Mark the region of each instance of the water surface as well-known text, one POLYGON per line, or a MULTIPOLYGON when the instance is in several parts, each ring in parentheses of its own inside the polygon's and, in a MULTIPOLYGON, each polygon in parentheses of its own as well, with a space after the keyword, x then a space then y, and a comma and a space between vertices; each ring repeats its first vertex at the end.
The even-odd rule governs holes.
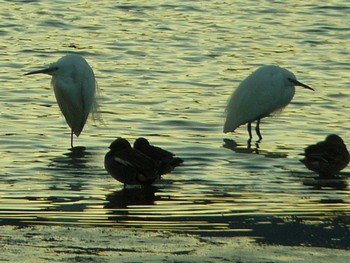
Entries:
POLYGON ((300 156, 306 146, 324 139, 329 133, 337 133, 349 144, 348 122, 350 113, 348 88, 350 84, 347 74, 350 68, 349 29, 344 22, 350 19, 350 6, 347 1, 336 0, 330 3, 269 1, 238 1, 231 2, 175 1, 100 1, 96 2, 74 1, 7 1, 0 6, 2 44, 0 61, 1 99, 0 132, 1 136, 0 219, 3 224, 62 224, 185 231, 208 235, 250 236, 260 242, 270 243, 348 248, 350 243, 349 168, 342 171, 343 183, 335 187, 313 187, 302 183, 316 176, 299 162, 300 156), (246 75, 262 64, 277 64, 294 72, 298 79, 314 88, 315 92, 298 88, 292 103, 279 116, 262 120, 261 128, 264 140, 248 150, 246 128, 242 127, 232 134, 223 134, 224 108, 232 91, 246 75), (49 76, 22 76, 27 72, 45 66, 71 51, 84 56, 93 68, 98 81, 103 124, 90 122, 75 143, 79 147, 72 152, 69 148, 69 130, 60 113, 51 88, 49 76), (122 185, 107 174, 103 166, 103 158, 112 140, 121 136, 132 142, 139 136, 147 137, 152 143, 172 151, 185 160, 184 164, 151 188, 122 190, 122 185))

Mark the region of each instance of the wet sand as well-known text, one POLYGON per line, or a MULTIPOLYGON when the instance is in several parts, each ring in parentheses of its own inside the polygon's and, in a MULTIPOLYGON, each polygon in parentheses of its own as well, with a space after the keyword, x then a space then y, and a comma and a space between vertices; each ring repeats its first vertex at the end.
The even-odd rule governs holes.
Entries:
POLYGON ((342 263, 349 262, 350 251, 344 250, 311 247, 265 246, 258 245, 248 238, 216 237, 206 237, 162 231, 124 230, 109 228, 68 227, 56 226, 28 226, 24 227, 12 226, 0 226, 0 262, 241 262, 248 262, 252 263, 263 262, 318 262, 333 262, 342 263))

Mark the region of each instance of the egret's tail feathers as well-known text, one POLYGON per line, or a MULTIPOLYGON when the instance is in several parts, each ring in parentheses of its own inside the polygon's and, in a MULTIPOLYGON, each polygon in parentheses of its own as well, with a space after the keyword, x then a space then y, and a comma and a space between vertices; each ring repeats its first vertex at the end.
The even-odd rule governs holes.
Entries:
POLYGON ((241 124, 236 124, 238 123, 233 120, 228 118, 227 118, 224 125, 223 130, 224 133, 232 132, 241 124))
POLYGON ((101 99, 100 91, 97 82, 95 83, 96 89, 96 91, 94 99, 91 106, 91 112, 90 117, 96 125, 101 125, 106 126, 106 125, 102 117, 101 110, 99 102, 101 99))
POLYGON ((71 126, 69 125, 76 137, 80 137, 79 136, 81 133, 84 127, 85 123, 84 121, 83 123, 80 123, 82 124, 78 126, 76 125, 72 126, 74 125, 71 126))
POLYGON ((91 118, 95 123, 100 124, 104 124, 104 122, 102 118, 101 113, 100 106, 97 100, 95 100, 92 106, 91 114, 91 118))

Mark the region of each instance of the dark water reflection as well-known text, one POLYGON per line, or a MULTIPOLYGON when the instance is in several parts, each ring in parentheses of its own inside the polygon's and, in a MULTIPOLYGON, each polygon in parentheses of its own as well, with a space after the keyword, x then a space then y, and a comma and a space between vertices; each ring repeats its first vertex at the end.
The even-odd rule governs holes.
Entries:
POLYGON ((62 187, 71 190, 75 191, 79 191, 83 189, 84 185, 86 185, 91 174, 91 169, 90 164, 93 159, 92 153, 86 150, 86 147, 75 147, 67 151, 69 152, 64 153, 60 156, 51 158, 48 166, 49 172, 53 177, 51 181, 53 185, 48 188, 51 190, 62 190, 62 187))
POLYGON ((109 209, 127 208, 127 207, 135 205, 154 205, 156 200, 160 200, 161 199, 154 194, 157 192, 157 187, 153 186, 145 186, 147 187, 142 187, 124 188, 107 195, 106 198, 107 203, 104 206, 104 208, 109 209))
POLYGON ((234 141, 235 140, 225 138, 224 140, 223 138, 223 147, 231 150, 237 153, 258 154, 262 155, 268 158, 287 158, 288 154, 287 153, 275 152, 269 152, 265 151, 262 149, 260 149, 260 145, 259 147, 260 142, 254 142, 254 147, 248 139, 248 141, 246 146, 244 145, 240 145, 234 141))
POLYGON ((89 162, 88 157, 91 156, 91 153, 86 151, 86 147, 74 147, 67 152, 62 155, 64 156, 56 157, 52 158, 49 167, 52 167, 53 169, 65 171, 71 171, 71 169, 75 169, 80 171, 84 171, 84 170, 87 166, 88 160, 89 162))
POLYGON ((233 224, 235 228, 251 226, 251 231, 245 234, 256 238, 256 242, 262 244, 297 246, 304 246, 323 247, 343 249, 350 249, 350 234, 349 227, 350 221, 348 217, 340 213, 329 218, 322 218, 317 219, 313 218, 302 218, 298 217, 284 218, 274 217, 258 218, 252 218, 234 222, 233 224))

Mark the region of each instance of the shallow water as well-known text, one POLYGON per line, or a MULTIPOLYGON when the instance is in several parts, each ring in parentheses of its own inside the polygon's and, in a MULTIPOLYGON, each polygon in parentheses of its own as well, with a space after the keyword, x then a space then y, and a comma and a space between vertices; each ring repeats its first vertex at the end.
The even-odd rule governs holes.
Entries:
POLYGON ((350 69, 349 28, 343 23, 350 20, 350 4, 339 0, 331 3, 305 2, 236 1, 231 3, 192 1, 177 2, 141 1, 100 1, 93 3, 70 1, 13 1, 1 4, 2 25, 0 31, 2 38, 2 54, 0 58, 1 100, 0 130, 1 136, 0 219, 3 224, 64 224, 187 231, 210 235, 252 236, 259 242, 349 248, 350 241, 349 168, 344 169, 342 183, 336 187, 316 187, 305 185, 304 181, 315 176, 298 161, 305 146, 324 139, 329 133, 337 133, 349 144, 348 122, 350 111, 347 73, 350 69), (261 126, 264 141, 248 150, 246 128, 242 127, 232 134, 223 134, 224 107, 232 91, 246 75, 262 64, 277 64, 294 72, 299 80, 313 87, 315 92, 298 88, 292 102, 281 115, 263 120, 261 126), (85 57, 94 70, 99 85, 102 123, 89 123, 75 143, 78 147, 73 151, 69 150, 69 129, 60 113, 50 86, 50 76, 22 76, 27 72, 48 65, 70 51, 85 57), (138 136, 144 136, 154 144, 173 151, 186 162, 149 189, 122 189, 122 185, 107 174, 103 166, 103 159, 111 140, 121 136, 133 142, 138 136))

